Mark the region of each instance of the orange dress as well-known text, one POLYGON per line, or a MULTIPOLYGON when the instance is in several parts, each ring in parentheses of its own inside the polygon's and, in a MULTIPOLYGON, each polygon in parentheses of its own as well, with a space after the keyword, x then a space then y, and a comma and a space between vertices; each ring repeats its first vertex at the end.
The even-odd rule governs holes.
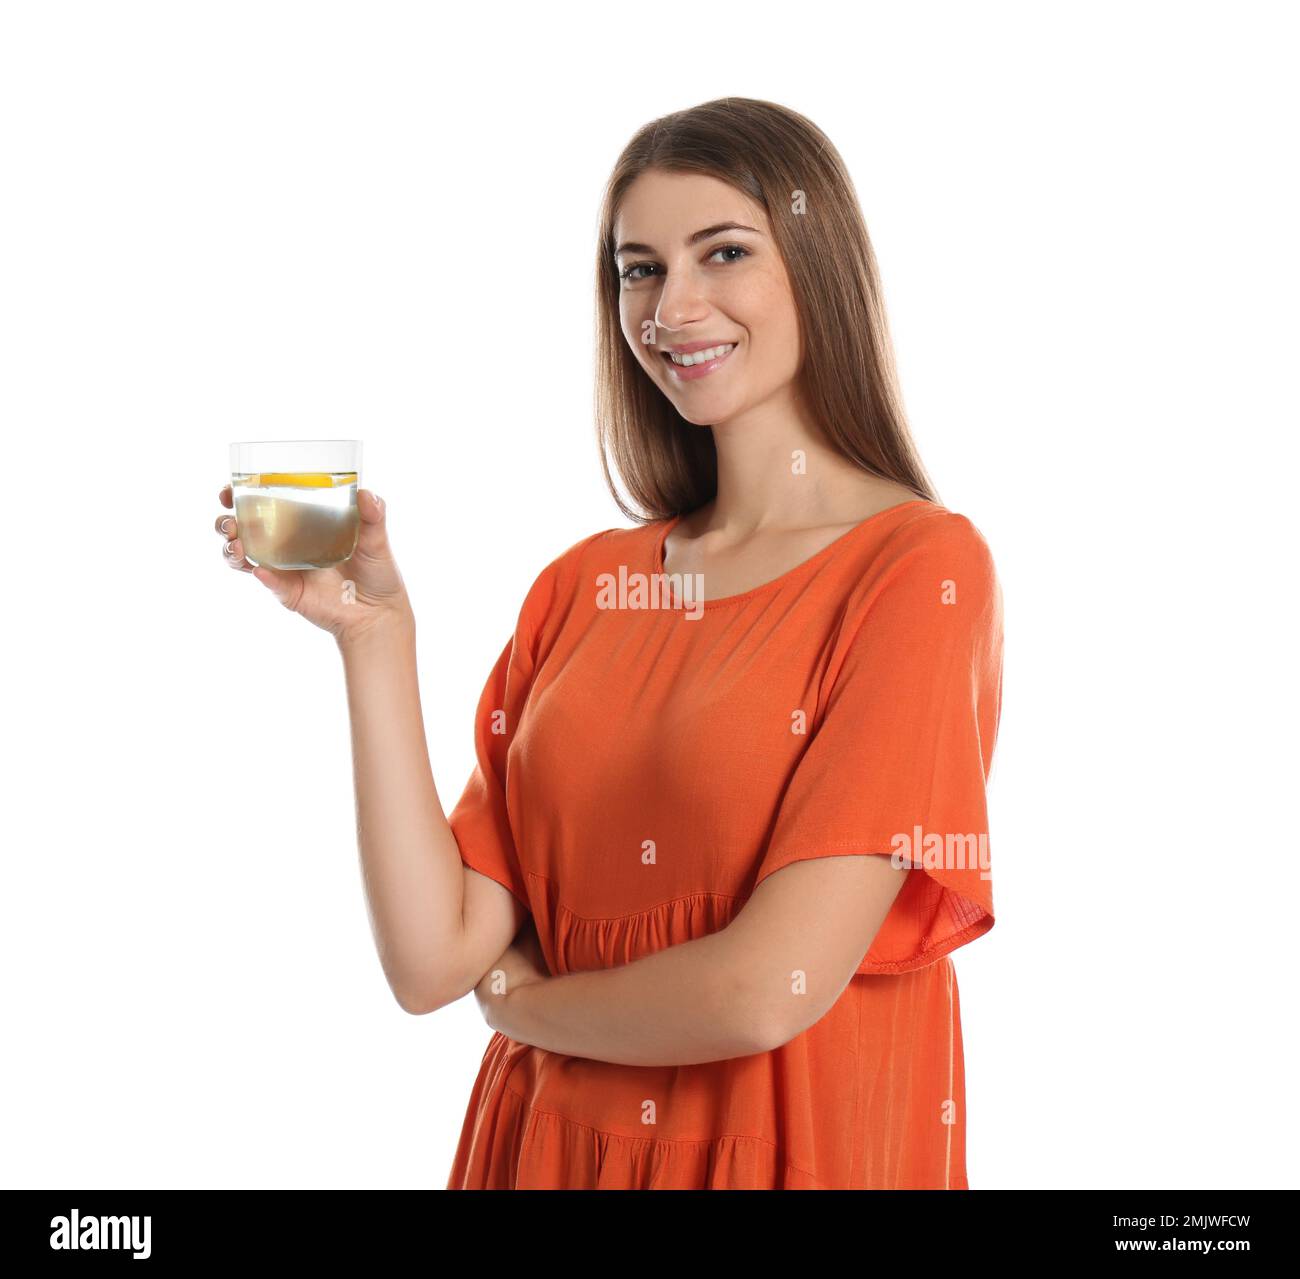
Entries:
POLYGON ((918 499, 875 514, 781 577, 742 594, 706 601, 661 590, 663 543, 676 519, 593 534, 554 560, 536 579, 478 704, 475 771, 449 819, 465 864, 502 884, 530 909, 551 974, 609 968, 725 928, 763 878, 800 858, 899 853, 912 868, 872 945, 830 1012, 780 1048, 748 1056, 686 1066, 630 1066, 547 1052, 494 1033, 486 1047, 449 1177, 448 1189, 966 1189, 964 1070, 957 984, 950 952, 993 927, 985 789, 1000 711, 1003 605, 987 543, 967 518, 918 499))

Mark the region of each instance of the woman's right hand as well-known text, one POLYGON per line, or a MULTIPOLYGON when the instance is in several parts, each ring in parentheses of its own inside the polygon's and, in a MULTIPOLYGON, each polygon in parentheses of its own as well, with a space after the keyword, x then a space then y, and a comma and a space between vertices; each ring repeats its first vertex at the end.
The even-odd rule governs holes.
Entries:
MULTIPOLYGON (((327 569, 274 570, 264 566, 253 567, 244 558, 234 514, 217 516, 214 528, 224 537, 223 554, 227 562, 238 571, 249 572, 270 589, 282 605, 332 634, 340 644, 390 620, 409 620, 413 615, 406 591, 388 543, 383 502, 371 490, 359 489, 357 494, 360 525, 357 545, 350 559, 327 569)), ((232 487, 228 484, 219 491, 219 502, 229 510, 233 508, 232 487)))

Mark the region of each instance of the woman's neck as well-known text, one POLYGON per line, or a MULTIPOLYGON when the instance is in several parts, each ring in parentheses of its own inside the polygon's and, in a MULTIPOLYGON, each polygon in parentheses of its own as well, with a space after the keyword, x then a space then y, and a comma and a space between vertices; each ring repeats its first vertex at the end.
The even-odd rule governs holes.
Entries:
POLYGON ((903 485, 872 475, 838 453, 814 424, 801 420, 797 412, 772 410, 762 405, 749 414, 712 428, 717 456, 718 487, 716 498, 694 515, 691 532, 715 534, 721 542, 741 541, 757 533, 856 523, 879 511, 916 496, 903 485))

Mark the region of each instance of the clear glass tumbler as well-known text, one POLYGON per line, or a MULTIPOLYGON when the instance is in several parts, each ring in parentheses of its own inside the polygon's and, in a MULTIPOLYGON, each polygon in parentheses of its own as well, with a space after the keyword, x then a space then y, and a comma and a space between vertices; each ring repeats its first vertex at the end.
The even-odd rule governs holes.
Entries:
POLYGON ((238 536, 246 559, 254 565, 280 569, 324 569, 347 560, 355 551, 360 524, 357 500, 362 442, 353 440, 239 442, 230 444, 231 482, 238 536))

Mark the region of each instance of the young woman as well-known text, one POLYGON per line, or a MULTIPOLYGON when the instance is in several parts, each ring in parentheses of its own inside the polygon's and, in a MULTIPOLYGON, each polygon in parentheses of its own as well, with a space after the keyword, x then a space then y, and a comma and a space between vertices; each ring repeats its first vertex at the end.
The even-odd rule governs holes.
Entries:
MULTIPOLYGON (((448 820, 430 775, 416 681, 413 614, 386 539, 383 504, 363 490, 361 541, 346 569, 357 599, 341 603, 340 572, 256 574, 286 605, 334 633, 343 654, 353 734, 359 837, 375 938, 388 980, 404 1009, 430 1012, 474 990, 493 1033, 470 1100, 449 1188, 966 1188, 964 1074, 957 984, 949 953, 993 927, 984 793, 1001 706, 1001 598, 988 548, 971 521, 942 507, 908 438, 873 253, 849 177, 829 140, 803 116, 764 101, 725 98, 652 122, 631 139, 607 186, 597 258, 598 418, 609 488, 634 527, 603 530, 569 548, 538 575, 478 704, 475 771, 448 820)), ((232 564, 246 569, 231 516, 222 518, 232 564)))

